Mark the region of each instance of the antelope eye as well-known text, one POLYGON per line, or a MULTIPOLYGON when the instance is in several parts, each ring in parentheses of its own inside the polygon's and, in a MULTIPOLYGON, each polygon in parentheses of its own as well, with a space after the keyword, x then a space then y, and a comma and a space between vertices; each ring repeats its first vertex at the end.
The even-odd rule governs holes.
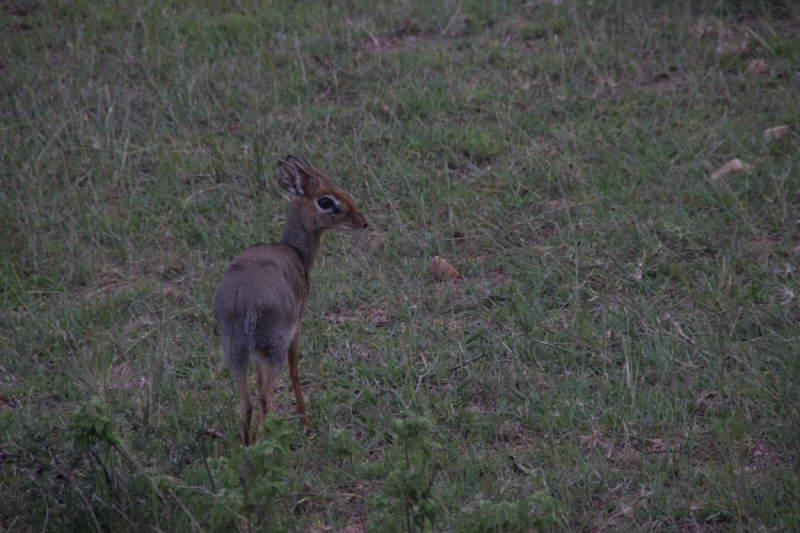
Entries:
POLYGON ((333 200, 328 197, 323 196, 317 200, 317 204, 320 208, 324 210, 328 210, 335 206, 333 200))

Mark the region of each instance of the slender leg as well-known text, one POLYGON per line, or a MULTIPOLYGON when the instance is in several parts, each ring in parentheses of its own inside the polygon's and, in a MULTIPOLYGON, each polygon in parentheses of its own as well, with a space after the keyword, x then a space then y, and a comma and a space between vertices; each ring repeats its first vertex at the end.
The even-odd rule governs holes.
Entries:
POLYGON ((239 372, 236 376, 238 382, 241 399, 243 426, 242 434, 243 438, 243 444, 248 447, 251 441, 250 436, 250 431, 253 408, 252 402, 250 399, 247 381, 247 377, 248 373, 246 369, 239 372))
POLYGON ((260 429, 266 413, 273 411, 273 393, 277 374, 272 367, 266 362, 262 361, 256 366, 258 402, 259 404, 258 431, 257 440, 261 438, 260 429))
POLYGON ((297 412, 301 417, 302 423, 309 427, 313 426, 306 412, 303 395, 300 382, 299 373, 299 353, 298 348, 299 332, 291 342, 288 353, 288 364, 290 377, 296 398, 297 406, 297 412))
POLYGON ((265 395, 263 394, 264 386, 264 374, 260 365, 256 364, 256 387, 259 409, 259 414, 258 423, 260 427, 266 413, 267 411, 268 413, 265 395))

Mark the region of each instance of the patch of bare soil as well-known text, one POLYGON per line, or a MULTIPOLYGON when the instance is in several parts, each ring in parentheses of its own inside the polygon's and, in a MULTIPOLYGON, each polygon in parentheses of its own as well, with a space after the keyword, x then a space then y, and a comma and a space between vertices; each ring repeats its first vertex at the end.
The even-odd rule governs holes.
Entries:
POLYGON ((399 28, 391 33, 376 36, 370 34, 368 38, 361 41, 359 47, 359 51, 366 53, 384 53, 416 48, 429 44, 441 44, 449 42, 447 38, 438 33, 422 29, 414 24, 409 24, 399 28))

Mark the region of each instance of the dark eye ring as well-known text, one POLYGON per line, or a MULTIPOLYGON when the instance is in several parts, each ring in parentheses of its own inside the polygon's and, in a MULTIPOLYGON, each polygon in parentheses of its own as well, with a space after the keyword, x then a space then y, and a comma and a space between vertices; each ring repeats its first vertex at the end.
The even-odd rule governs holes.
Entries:
POLYGON ((324 210, 328 210, 335 206, 333 200, 328 197, 323 196, 317 200, 317 204, 320 208, 324 210))

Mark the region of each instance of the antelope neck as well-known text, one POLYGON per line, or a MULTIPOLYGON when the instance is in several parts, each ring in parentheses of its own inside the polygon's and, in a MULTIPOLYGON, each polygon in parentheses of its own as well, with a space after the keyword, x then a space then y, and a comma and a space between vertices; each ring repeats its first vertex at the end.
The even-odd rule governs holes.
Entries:
POLYGON ((287 220, 279 242, 292 246, 299 253, 309 272, 319 249, 321 236, 319 232, 309 232, 304 226, 298 211, 293 204, 287 214, 287 220))

